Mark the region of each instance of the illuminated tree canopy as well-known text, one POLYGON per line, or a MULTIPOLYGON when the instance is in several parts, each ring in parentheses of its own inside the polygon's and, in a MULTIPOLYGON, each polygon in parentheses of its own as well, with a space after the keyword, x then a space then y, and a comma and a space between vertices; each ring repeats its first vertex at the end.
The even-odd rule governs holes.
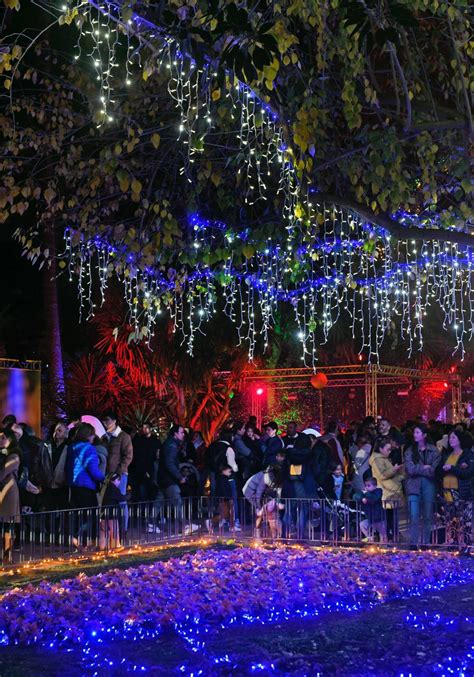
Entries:
POLYGON ((0 68, 3 79, 1 220, 17 219, 19 238, 28 257, 42 263, 51 256, 43 235, 48 229, 66 235, 58 266, 78 280, 82 305, 93 311, 95 283, 102 293, 113 273, 124 281, 136 338, 150 337, 158 314, 167 308, 191 350, 208 317, 221 309, 235 322, 240 340, 248 340, 251 358, 258 343, 267 347, 276 309, 281 302, 292 305, 305 359, 314 365, 318 345, 341 317, 347 317, 361 346, 373 358, 387 333, 400 330, 410 350, 422 346, 423 319, 432 304, 439 304, 460 355, 472 333, 472 189, 468 159, 473 136, 470 22, 467 1, 413 0, 409 2, 320 0, 234 3, 223 0, 154 3, 68 2, 61 13, 51 4, 42 1, 41 28, 35 35, 28 10, 14 0, 5 0, 10 35, 3 39, 0 68))

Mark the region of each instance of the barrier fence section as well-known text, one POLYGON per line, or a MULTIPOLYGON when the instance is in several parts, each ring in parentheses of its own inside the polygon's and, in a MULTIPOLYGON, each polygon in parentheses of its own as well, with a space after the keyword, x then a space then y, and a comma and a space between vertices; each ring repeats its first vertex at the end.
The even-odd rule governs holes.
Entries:
POLYGON ((198 514, 199 497, 176 501, 166 500, 126 504, 110 507, 94 507, 21 514, 19 522, 3 522, 3 537, 1 545, 1 555, 3 565, 48 559, 59 559, 79 553, 98 551, 107 552, 123 547, 171 542, 183 539, 199 531, 199 526, 192 521, 192 516, 198 514))
POLYGON ((273 499, 256 504, 243 499, 200 497, 201 514, 206 516, 204 523, 200 523, 202 532, 218 536, 230 534, 236 538, 279 539, 328 545, 357 544, 368 542, 398 546, 418 546, 445 547, 462 550, 472 547, 474 540, 474 525, 473 521, 474 501, 459 501, 452 503, 417 504, 411 507, 406 504, 384 501, 378 510, 360 501, 341 501, 324 498, 310 499, 273 499))
POLYGON ((107 507, 95 507, 22 514, 19 521, 2 521, 1 557, 4 566, 25 562, 68 557, 81 552, 112 551, 122 547, 171 543, 200 536, 271 540, 279 539, 317 544, 339 545, 372 542, 389 545, 444 547, 467 551, 474 544, 473 501, 412 506, 385 503, 376 510, 359 501, 339 501, 326 499, 271 499, 260 502, 229 498, 200 496, 175 500, 158 500, 107 507))

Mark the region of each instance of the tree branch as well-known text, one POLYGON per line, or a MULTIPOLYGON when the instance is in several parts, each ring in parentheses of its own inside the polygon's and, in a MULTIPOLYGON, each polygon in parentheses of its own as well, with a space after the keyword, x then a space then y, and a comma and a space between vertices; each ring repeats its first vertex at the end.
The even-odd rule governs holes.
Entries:
MULTIPOLYGON (((429 99, 430 99, 434 115, 436 120, 439 120, 437 108, 429 81, 424 62, 423 55, 418 45, 416 37, 416 32, 411 28, 411 38, 415 46, 416 53, 417 53, 423 76, 424 83, 425 95, 427 94, 429 99)), ((403 28, 402 33, 409 60, 410 58, 409 44, 406 31, 403 28)))
POLYGON ((457 47, 452 23, 448 14, 447 17, 450 35, 455 53, 457 67, 461 84, 466 111, 466 114, 469 126, 469 133, 471 137, 474 135, 474 129, 472 113, 468 94, 464 79, 464 75, 462 69, 462 65, 457 47))
POLYGON ((468 126, 464 120, 441 120, 441 121, 422 123, 415 123, 411 125, 410 131, 422 132, 425 131, 440 131, 454 129, 464 129, 468 126))
POLYGON ((317 193, 316 197, 322 201, 331 202, 341 207, 352 210, 375 225, 379 226, 389 232, 392 237, 402 240, 412 239, 419 240, 438 240, 442 242, 455 243, 465 246, 474 247, 474 236, 469 233, 456 231, 449 231, 444 229, 426 228, 418 228, 414 226, 405 226, 385 214, 380 213, 376 214, 368 207, 345 197, 323 193, 317 193))
MULTIPOLYGON (((403 136, 399 136, 398 141, 404 143, 411 140, 426 131, 431 131, 435 132, 447 130, 463 129, 467 126, 464 120, 444 120, 442 121, 416 124, 413 124, 408 134, 403 136)), ((352 149, 342 154, 332 158, 326 162, 315 167, 315 171, 319 172, 326 169, 341 160, 359 153, 365 153, 371 146, 371 142, 358 148, 352 149)))
POLYGON ((406 114, 406 119, 404 127, 405 132, 411 128, 412 118, 411 100, 410 99, 408 87, 404 73, 400 63, 394 46, 392 42, 387 42, 388 47, 400 79, 405 98, 406 114))
POLYGON ((396 113, 397 119, 400 115, 400 100, 398 92, 398 86, 396 73, 395 66, 395 61, 393 51, 390 51, 390 61, 391 65, 392 77, 394 84, 394 89, 396 101, 396 113))

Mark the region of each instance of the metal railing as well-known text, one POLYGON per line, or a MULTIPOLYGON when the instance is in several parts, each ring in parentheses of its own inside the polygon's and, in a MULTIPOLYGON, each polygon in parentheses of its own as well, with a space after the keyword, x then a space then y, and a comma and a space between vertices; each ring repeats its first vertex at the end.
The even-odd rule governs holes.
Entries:
POLYGON ((390 545, 443 547, 464 550, 472 547, 474 540, 473 512, 474 502, 438 503, 428 507, 422 504, 415 510, 403 504, 386 503, 376 514, 359 501, 338 501, 326 499, 270 499, 257 504, 241 497, 237 499, 202 496, 177 500, 157 500, 111 507, 96 507, 23 514, 18 522, 2 522, 1 556, 4 566, 23 562, 64 558, 79 553, 112 551, 122 547, 163 543, 203 536, 269 540, 279 539, 335 546, 371 542, 390 545))
POLYGON ((1 522, 3 535, 0 545, 0 552, 3 565, 48 559, 59 559, 77 554, 97 551, 108 552, 119 548, 173 541, 188 537, 200 530, 198 525, 192 521, 193 516, 198 514, 199 498, 183 498, 178 502, 166 499, 108 507, 94 507, 21 514, 19 521, 1 522))

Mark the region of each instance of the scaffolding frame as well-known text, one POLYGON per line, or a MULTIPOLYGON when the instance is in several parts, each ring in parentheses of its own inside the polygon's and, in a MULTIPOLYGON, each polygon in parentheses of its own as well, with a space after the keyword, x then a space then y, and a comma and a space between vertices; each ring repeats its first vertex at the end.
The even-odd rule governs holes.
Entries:
POLYGON ((28 370, 41 371, 41 367, 42 363, 41 360, 24 360, 4 358, 0 358, 0 368, 12 369, 15 368, 19 369, 28 370))
MULTIPOLYGON (((425 370, 413 368, 384 365, 375 365, 358 364, 354 365, 328 366, 318 368, 316 372, 325 374, 328 379, 326 388, 349 387, 364 387, 365 393, 365 412, 367 416, 378 416, 378 387, 383 385, 402 386, 412 385, 413 381, 444 382, 451 386, 451 397, 454 423, 462 419, 462 376, 457 373, 434 369, 425 370)), ((267 384, 271 383, 273 390, 300 390, 308 387, 314 372, 308 368, 284 368, 282 369, 254 369, 245 373, 239 383, 239 389, 252 385, 267 384)), ((258 403, 253 401, 261 398, 252 394, 252 410, 257 414, 258 403)))

